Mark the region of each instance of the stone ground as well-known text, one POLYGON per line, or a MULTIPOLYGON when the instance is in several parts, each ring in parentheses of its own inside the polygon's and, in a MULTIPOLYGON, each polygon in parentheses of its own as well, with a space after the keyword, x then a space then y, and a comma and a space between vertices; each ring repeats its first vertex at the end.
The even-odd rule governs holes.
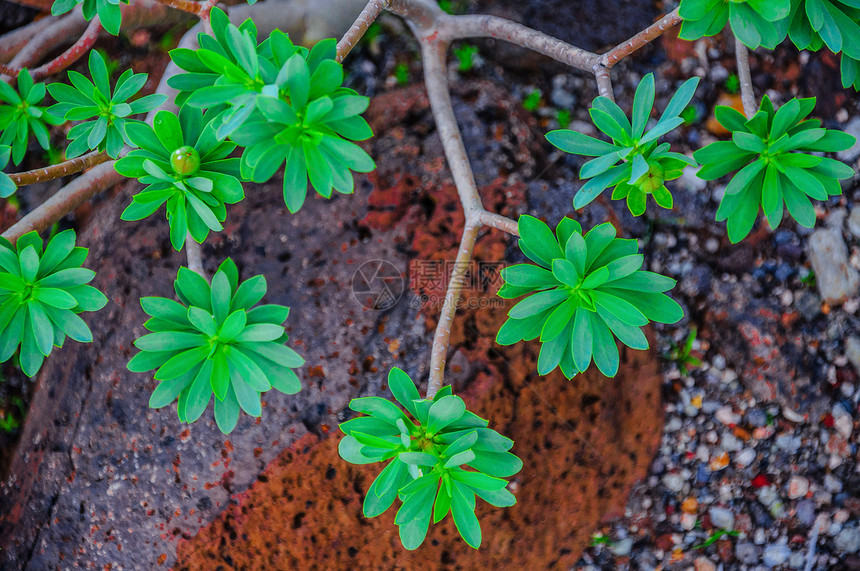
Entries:
MULTIPOLYGON (((205 249, 209 264, 231 254, 245 271, 268 276, 271 301, 294 305, 292 338, 309 359, 299 397, 268 396, 265 413, 282 415, 284 423, 242 421, 236 433, 225 440, 207 419, 182 430, 170 410, 151 411, 142 406, 153 383, 147 376, 123 373, 129 345, 144 319, 133 303, 140 292, 164 296, 180 258, 165 246, 163 220, 130 227, 115 222, 119 205, 108 201, 94 211, 93 255, 106 260, 99 278, 115 303, 91 323, 102 337, 93 346, 64 350, 41 375, 30 414, 57 420, 23 432, 18 472, 31 478, 5 484, 1 514, 19 544, 18 557, 36 569, 115 561, 115 568, 152 568, 152 562, 197 569, 271 567, 304 556, 321 537, 315 511, 283 501, 291 489, 313 489, 323 504, 354 512, 364 474, 330 460, 333 439, 318 440, 334 428, 350 394, 380 394, 386 368, 398 364, 418 378, 424 376, 434 289, 412 287, 408 300, 382 316, 355 306, 345 322, 342 304, 324 304, 347 290, 357 261, 381 257, 405 267, 414 259, 444 260, 456 240, 457 209, 451 195, 433 126, 414 90, 401 93, 399 122, 372 143, 375 156, 394 154, 393 166, 362 183, 356 196, 310 203, 298 217, 286 218, 261 207, 277 203, 277 191, 248 187, 249 199, 229 212, 235 225, 205 249), (305 467, 324 471, 326 484, 314 487, 302 475, 305 467), (352 222, 333 228, 320 226, 321 215, 352 222), (283 538, 297 548, 284 551, 283 538)), ((542 509, 538 522, 560 531, 553 549, 534 550, 544 559, 504 559, 514 540, 501 530, 491 550, 498 568, 657 569, 860 569, 860 475, 856 470, 860 356, 858 271, 860 261, 860 187, 855 179, 844 184, 844 195, 823 206, 815 233, 789 223, 732 247, 713 217, 725 181, 706 185, 686 176, 674 185, 675 210, 650 210, 635 220, 618 203, 611 206, 627 235, 641 239, 649 268, 679 279, 674 295, 688 311, 684 322, 656 331, 657 353, 666 353, 697 327, 695 349, 703 364, 684 375, 670 359, 662 365, 662 406, 644 420, 629 417, 622 432, 643 434, 644 444, 599 441, 600 430, 566 423, 616 422, 632 392, 601 394, 597 378, 569 384, 577 395, 556 395, 557 385, 537 386, 524 378, 534 347, 507 356, 492 348, 493 307, 462 313, 451 363, 456 385, 496 423, 540 436, 566 435, 547 444, 575 453, 600 445, 587 459, 620 457, 619 449, 648 450, 661 413, 667 422, 646 476, 623 503, 628 482, 646 473, 636 457, 589 520, 553 519, 542 509), (567 406, 543 409, 540 427, 517 424, 520 416, 536 415, 542 400, 567 406)), ((571 110, 573 128, 594 134, 585 110, 595 91, 590 80, 516 50, 494 51, 489 42, 476 42, 480 50, 473 70, 460 72, 452 59, 451 77, 466 82, 457 92, 457 111, 484 192, 502 211, 537 213, 552 221, 570 213, 590 226, 611 214, 597 203, 578 216, 569 210, 579 163, 542 142, 539 133, 557 127, 558 110, 571 110), (537 88, 542 100, 531 116, 516 105, 537 88)), ((719 135, 707 114, 717 101, 734 102, 722 85, 735 64, 723 37, 691 45, 667 39, 620 66, 615 75, 616 99, 629 106, 638 79, 650 70, 657 74, 660 109, 678 82, 695 73, 703 80, 693 104, 700 116, 671 139, 677 151, 695 150, 719 135)), ((780 50, 752 56, 757 93, 768 92, 778 104, 794 95, 816 95, 829 127, 860 134, 856 94, 840 90, 833 56, 780 50)), ((350 82, 371 96, 420 80, 420 61, 403 29, 393 23, 354 56, 350 82)), ((519 509, 561 493, 564 473, 573 473, 589 498, 594 481, 625 464, 612 461, 584 475, 580 459, 567 471, 527 444, 519 509), (540 470, 558 470, 558 477, 544 479, 540 470)), ((358 519, 371 538, 389 533, 371 554, 356 536, 337 537, 332 566, 409 567, 402 552, 391 548, 391 527, 358 519)), ((541 3, 498 2, 482 5, 594 49, 606 46, 564 16, 541 19, 541 3)), ((437 568, 470 568, 461 544, 441 529, 437 568)), ((481 259, 517 261, 516 254, 500 237, 487 236, 481 259)), ((490 513, 521 534, 528 512, 490 513)), ((857 167, 860 147, 840 157, 857 167)), ((491 542, 497 520, 486 519, 485 536, 491 542)), ((651 2, 635 13, 647 24, 651 2)))

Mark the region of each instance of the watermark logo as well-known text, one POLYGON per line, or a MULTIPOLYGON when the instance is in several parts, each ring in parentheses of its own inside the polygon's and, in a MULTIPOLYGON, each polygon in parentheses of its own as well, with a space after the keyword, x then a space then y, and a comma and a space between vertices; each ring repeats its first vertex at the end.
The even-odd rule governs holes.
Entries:
POLYGON ((371 260, 361 264, 355 273, 352 280, 352 293, 357 302, 367 309, 382 311, 392 308, 401 298, 404 292, 405 284, 401 271, 393 264, 385 260, 371 260))

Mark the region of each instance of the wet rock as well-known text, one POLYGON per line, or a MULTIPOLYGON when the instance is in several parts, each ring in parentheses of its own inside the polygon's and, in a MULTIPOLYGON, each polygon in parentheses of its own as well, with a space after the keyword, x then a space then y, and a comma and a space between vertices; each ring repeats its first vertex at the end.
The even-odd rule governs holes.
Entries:
POLYGON ((829 303, 838 303, 856 295, 860 289, 860 275, 857 270, 850 266, 848 260, 848 251, 842 235, 841 221, 845 214, 840 217, 835 210, 831 215, 831 227, 816 230, 808 239, 808 253, 810 261, 815 272, 817 286, 822 298, 829 303))

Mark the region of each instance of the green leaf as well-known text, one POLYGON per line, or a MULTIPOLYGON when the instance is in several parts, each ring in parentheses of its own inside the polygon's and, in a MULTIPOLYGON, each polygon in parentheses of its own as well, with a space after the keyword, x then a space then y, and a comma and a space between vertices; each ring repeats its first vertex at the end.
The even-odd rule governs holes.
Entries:
POLYGON ((429 432, 435 434, 450 424, 462 417, 466 410, 465 404, 460 397, 452 396, 448 396, 440 399, 432 404, 429 411, 429 420, 427 424, 427 428, 429 432))
POLYGON ((392 368, 389 373, 388 378, 389 389, 396 400, 417 419, 417 411, 413 401, 421 399, 419 393, 414 383, 411 379, 405 372, 398 368, 392 368))
POLYGON ((549 142, 561 150, 568 153, 595 157, 605 155, 620 150, 614 145, 572 130, 555 130, 546 134, 546 137, 549 142))
POLYGON ((392 426, 396 425, 397 420, 402 420, 409 423, 408 419, 398 407, 389 401, 385 399, 377 397, 363 397, 350 400, 349 406, 352 410, 369 415, 375 418, 389 422, 392 426))
POLYGON ((472 492, 460 484, 454 483, 451 504, 451 511, 456 527, 466 543, 477 550, 480 547, 482 538, 480 526, 474 512, 474 500, 469 501, 467 494, 473 497, 472 492))
POLYGON ((363 505, 363 513, 366 518, 375 517, 385 512, 391 505, 397 496, 400 485, 408 476, 407 465, 394 458, 385 468, 374 481, 367 493, 363 505), (384 483, 393 481, 393 485, 389 485, 385 490, 380 489, 378 483, 381 479, 384 483), (387 472, 394 472, 394 474, 387 474, 387 472))
POLYGON ((190 423, 196 421, 202 414, 206 408, 210 400, 212 393, 210 382, 214 361, 207 359, 200 368, 195 378, 190 387, 187 398, 185 402, 185 420, 190 423))

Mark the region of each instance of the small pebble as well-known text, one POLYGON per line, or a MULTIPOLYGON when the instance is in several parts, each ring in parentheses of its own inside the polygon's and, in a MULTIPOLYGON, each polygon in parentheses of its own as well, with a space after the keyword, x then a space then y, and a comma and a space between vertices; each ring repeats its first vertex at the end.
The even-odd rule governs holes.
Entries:
POLYGON ((632 549, 634 543, 633 539, 628 537, 611 544, 610 550, 617 556, 621 557, 629 555, 632 549))
POLYGON ((733 412, 731 406, 723 406, 718 409, 715 414, 716 419, 722 423, 726 425, 735 425, 739 423, 741 419, 740 415, 733 412))
POLYGON ((708 513, 710 517, 712 525, 717 528, 729 530, 734 529, 734 524, 735 518, 733 512, 728 509, 715 506, 709 509, 708 513))
POLYGON ((760 556, 761 548, 749 542, 740 541, 736 544, 735 551, 735 555, 740 562, 744 564, 751 564, 758 563, 760 556))
POLYGON ((805 497, 809 490, 809 482, 807 478, 800 476, 792 476, 789 481, 787 486, 788 492, 788 497, 791 499, 797 499, 805 497))
POLYGON ((683 488, 684 484, 684 480, 679 474, 672 473, 668 474, 663 477, 663 484, 670 490, 674 492, 678 492, 683 488))
POLYGON ((804 499, 798 502, 795 509, 795 513, 798 520, 802 525, 809 526, 813 524, 815 517, 815 504, 813 500, 804 499))
POLYGON ((706 557, 700 555, 694 562, 694 567, 695 571, 715 571, 716 567, 714 563, 706 557))
POLYGON ((738 453, 735 457, 735 463, 741 467, 746 467, 754 461, 756 457, 756 453, 754 449, 750 448, 745 448, 738 453))
POLYGON ((773 567, 781 565, 787 561, 792 552, 790 548, 785 545, 777 544, 768 546, 764 549, 763 558, 763 563, 769 567, 773 567))

